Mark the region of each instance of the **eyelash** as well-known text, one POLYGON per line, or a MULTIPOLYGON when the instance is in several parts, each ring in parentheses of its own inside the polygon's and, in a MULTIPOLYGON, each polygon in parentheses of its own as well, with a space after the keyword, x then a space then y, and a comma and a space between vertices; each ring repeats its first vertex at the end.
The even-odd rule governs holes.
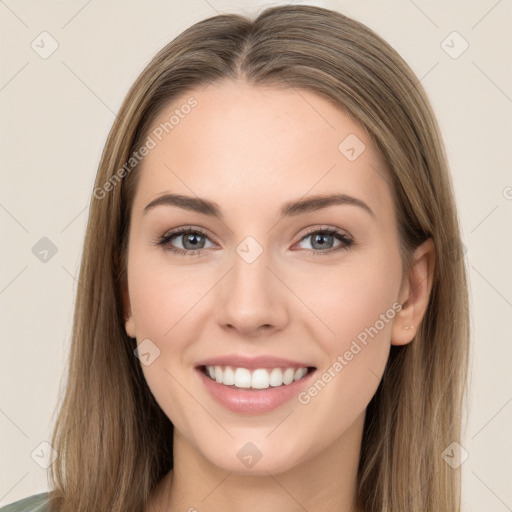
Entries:
MULTIPOLYGON (((173 253, 185 256, 200 256, 204 249, 192 250, 184 250, 170 246, 170 241, 174 238, 180 235, 199 234, 208 238, 207 233, 200 228, 196 228, 191 226, 187 226, 167 233, 162 236, 156 241, 156 245, 161 246, 169 246, 164 249, 173 253)), ((319 234, 336 235, 338 239, 342 242, 338 247, 324 251, 312 249, 307 250, 313 256, 322 256, 348 249, 353 245, 354 241, 348 236, 337 229, 331 228, 319 228, 315 227, 310 229, 300 238, 299 242, 313 234, 319 234)))

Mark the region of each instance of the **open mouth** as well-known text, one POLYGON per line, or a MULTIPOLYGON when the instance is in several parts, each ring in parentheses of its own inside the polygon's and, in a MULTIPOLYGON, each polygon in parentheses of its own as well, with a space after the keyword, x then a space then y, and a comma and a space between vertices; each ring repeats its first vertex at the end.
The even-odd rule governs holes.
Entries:
POLYGON ((204 365, 199 367, 202 372, 212 380, 227 387, 240 389, 261 390, 272 388, 285 387, 293 383, 302 379, 317 369, 314 367, 303 367, 297 368, 293 367, 283 368, 260 368, 252 370, 241 367, 204 365))

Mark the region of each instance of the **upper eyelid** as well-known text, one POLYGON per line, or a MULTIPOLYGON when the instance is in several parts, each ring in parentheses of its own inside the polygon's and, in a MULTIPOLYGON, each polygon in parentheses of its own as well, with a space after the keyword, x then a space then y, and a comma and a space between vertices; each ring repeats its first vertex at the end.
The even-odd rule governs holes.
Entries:
POLYGON ((327 226, 323 225, 318 227, 316 226, 312 226, 304 229, 307 229, 301 236, 300 240, 305 237, 316 232, 322 232, 326 231, 328 232, 332 232, 336 234, 344 235, 352 239, 352 235, 345 229, 339 228, 332 226, 327 226))
POLYGON ((191 233, 198 232, 210 238, 215 238, 210 234, 208 230, 195 226, 183 226, 166 231, 162 236, 162 238, 168 238, 173 237, 177 235, 182 235, 188 232, 193 232, 191 233))

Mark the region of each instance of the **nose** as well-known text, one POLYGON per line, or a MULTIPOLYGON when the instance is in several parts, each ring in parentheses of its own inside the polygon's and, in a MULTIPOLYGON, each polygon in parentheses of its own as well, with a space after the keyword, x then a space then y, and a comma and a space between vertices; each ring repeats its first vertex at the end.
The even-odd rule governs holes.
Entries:
POLYGON ((233 259, 233 266, 219 285, 218 290, 216 320, 223 329, 233 330, 246 337, 257 337, 263 335, 267 336, 273 332, 284 328, 289 320, 288 302, 292 295, 290 291, 283 283, 275 269, 270 268, 271 263, 267 257, 265 250, 255 261, 249 263, 236 253, 233 259))

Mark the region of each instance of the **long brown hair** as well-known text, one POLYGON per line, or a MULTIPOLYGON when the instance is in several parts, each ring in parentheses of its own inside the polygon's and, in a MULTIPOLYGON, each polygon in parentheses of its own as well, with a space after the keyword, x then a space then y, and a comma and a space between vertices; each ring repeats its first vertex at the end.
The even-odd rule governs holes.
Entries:
POLYGON ((418 79, 396 51, 366 26, 337 12, 314 6, 290 5, 264 9, 254 20, 235 14, 214 16, 194 24, 165 46, 149 63, 128 92, 110 132, 101 159, 92 196, 79 276, 65 396, 59 407, 52 443, 60 456, 50 469, 52 510, 64 512, 140 512, 160 479, 173 467, 172 444, 173 426, 152 396, 134 353, 136 342, 125 333, 122 291, 126 283, 126 251, 131 208, 140 168, 130 159, 143 143, 157 114, 171 101, 197 87, 215 81, 244 78, 251 84, 308 89, 330 99, 364 127, 385 158, 393 189, 404 269, 408 268, 414 248, 431 236, 436 246, 436 261, 429 307, 412 343, 393 347, 381 383, 367 409, 359 468, 358 495, 365 512, 456 512, 460 510, 460 470, 448 466, 440 455, 449 444, 460 439, 468 360, 469 320, 466 273, 454 196, 442 139, 430 104, 418 79))

